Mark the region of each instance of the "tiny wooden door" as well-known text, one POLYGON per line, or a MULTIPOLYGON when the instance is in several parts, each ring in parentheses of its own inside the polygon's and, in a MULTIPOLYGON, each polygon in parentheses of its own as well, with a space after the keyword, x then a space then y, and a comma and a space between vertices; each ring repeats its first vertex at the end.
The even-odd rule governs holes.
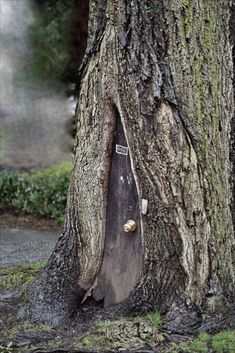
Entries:
POLYGON ((107 218, 105 240, 105 247, 102 266, 99 274, 97 278, 97 285, 93 292, 93 296, 97 301, 104 300, 104 306, 108 306, 122 301, 127 298, 137 281, 140 270, 142 259, 141 227, 140 220, 140 208, 135 180, 132 172, 130 158, 124 131, 121 121, 119 116, 116 123, 116 129, 113 146, 113 150, 109 184, 107 208, 107 218), (123 229, 124 224, 129 220, 134 220, 136 224, 136 231, 127 233, 123 229))

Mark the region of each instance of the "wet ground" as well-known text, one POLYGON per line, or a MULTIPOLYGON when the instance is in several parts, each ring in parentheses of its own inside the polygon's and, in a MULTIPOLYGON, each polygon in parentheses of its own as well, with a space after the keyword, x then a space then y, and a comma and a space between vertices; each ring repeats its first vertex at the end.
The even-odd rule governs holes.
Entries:
MULTIPOLYGON (((61 225, 54 221, 33 215, 27 215, 13 212, 0 214, 0 352, 27 353, 119 353, 121 348, 123 353, 171 353, 176 352, 181 353, 186 352, 177 345, 191 340, 194 336, 169 333, 164 327, 151 326, 147 316, 139 317, 137 321, 127 317, 112 317, 107 309, 107 319, 104 309, 94 308, 83 308, 83 315, 77 318, 77 323, 66 326, 55 328, 43 324, 30 322, 20 318, 18 314, 24 298, 22 294, 40 268, 36 268, 34 262, 47 259, 52 251, 58 237, 61 225)), ((234 343, 234 331, 227 331, 224 343, 224 347, 234 343)), ((219 353, 220 351, 211 350, 211 343, 214 338, 211 336, 208 346, 203 351, 210 353, 219 353)), ((188 352, 197 352, 189 347, 188 352)), ((231 352, 233 350, 223 350, 224 353, 231 352)))
POLYGON ((37 262, 38 261, 45 260, 49 257, 52 252, 56 242, 57 238, 57 233, 51 232, 41 231, 37 231, 30 229, 23 229, 16 227, 9 229, 0 229, 0 241, 1 245, 0 250, 0 267, 6 267, 11 265, 15 265, 23 263, 37 262))
POLYGON ((18 264, 35 262, 48 259, 53 250, 59 234, 60 225, 52 220, 40 218, 32 215, 24 215, 4 214, 0 216, 0 268, 18 264))
MULTIPOLYGON (((78 321, 80 325, 55 329, 47 325, 38 324, 23 320, 18 315, 22 299, 22 292, 29 282, 27 282, 29 276, 34 276, 36 272, 33 263, 47 259, 52 252, 60 232, 61 225, 51 220, 32 215, 26 215, 22 213, 14 211, 0 214, 0 353, 3 346, 3 352, 7 352, 8 345, 13 353, 51 352, 56 353, 60 352, 71 353, 95 353, 108 350, 96 349, 96 344, 90 341, 89 331, 94 329, 94 318, 86 323, 82 318, 78 321)), ((98 340, 97 345, 103 345, 106 338, 106 327, 101 333, 96 334, 98 340), (100 342, 100 336, 102 336, 102 340, 100 342)), ((133 353, 147 352, 152 353, 156 351, 149 349, 148 351, 144 350, 124 350, 124 352, 133 353)), ((94 333, 90 336, 93 337, 94 333)))

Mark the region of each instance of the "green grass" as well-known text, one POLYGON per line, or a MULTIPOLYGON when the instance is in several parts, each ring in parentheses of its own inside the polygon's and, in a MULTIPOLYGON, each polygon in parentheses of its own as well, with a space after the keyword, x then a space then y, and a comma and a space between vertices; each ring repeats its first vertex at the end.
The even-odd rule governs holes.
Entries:
POLYGON ((180 346, 181 351, 184 352, 192 353, 195 352, 207 353, 208 352, 208 348, 207 343, 200 340, 196 340, 190 343, 182 343, 180 346))
POLYGON ((32 323, 28 321, 25 321, 25 322, 17 324, 10 329, 8 331, 8 335, 10 339, 14 339, 16 335, 20 332, 38 332, 47 333, 52 331, 53 329, 50 325, 42 324, 38 324, 32 323))
POLYGON ((159 328, 163 325, 164 321, 164 320, 160 313, 158 312, 150 312, 150 313, 144 316, 137 316, 132 319, 134 323, 139 324, 145 321, 149 323, 150 325, 154 327, 159 328))
POLYGON ((152 312, 154 313, 151 313, 147 315, 147 319, 148 319, 152 326, 160 328, 163 324, 163 319, 160 313, 156 312, 152 312))
POLYGON ((43 168, 35 170, 29 174, 29 179, 33 181, 33 180, 37 180, 43 178, 47 178, 53 175, 54 176, 59 177, 66 174, 70 174, 72 167, 72 163, 69 161, 64 161, 59 164, 43 168))
POLYGON ((82 337, 77 337, 75 342, 76 348, 81 348, 102 350, 133 349, 147 346, 153 348, 156 344, 164 339, 160 329, 164 321, 161 315, 157 312, 153 312, 142 316, 132 317, 121 316, 114 320, 105 320, 98 323, 82 337))
POLYGON ((35 275, 37 271, 39 271, 45 264, 45 262, 41 261, 39 262, 30 264, 16 265, 8 267, 9 268, 0 269, 0 289, 16 288, 20 288, 25 284, 31 282, 35 275))
POLYGON ((218 353, 234 353, 235 351, 235 330, 233 331, 223 331, 219 333, 212 338, 212 346, 215 352, 218 353))
POLYGON ((226 330, 214 335, 210 335, 206 333, 202 333, 194 340, 190 342, 186 342, 178 344, 174 344, 171 348, 168 349, 166 353, 235 353, 235 330, 226 330))
POLYGON ((85 349, 86 348, 87 349, 91 349, 93 345, 93 344, 88 338, 84 338, 82 341, 82 343, 85 349))
POLYGON ((14 207, 29 213, 35 213, 48 216, 62 222, 66 204, 69 181, 72 164, 66 161, 58 165, 37 170, 27 173, 23 173, 12 171, 3 171, 0 175, 0 192, 1 198, 0 205, 2 208, 7 207, 14 207))
MULTIPOLYGON (((51 337, 55 336, 54 335, 54 330, 51 326, 44 324, 39 324, 27 321, 23 321, 25 322, 15 322, 17 323, 12 322, 10 327, 4 328, 4 326, 2 327, 1 332, 1 338, 4 338, 4 341, 8 342, 11 341, 5 345, 0 346, 0 353, 8 353, 12 352, 13 347, 12 346, 12 341, 14 341, 20 336, 29 333, 30 335, 33 333, 38 333, 42 335, 40 336, 43 336, 48 333, 52 333, 51 337)), ((49 343, 53 343, 54 344, 50 347, 52 348, 56 348, 55 343, 56 343, 53 337, 51 341, 45 343, 49 345, 51 344, 49 343)), ((18 349, 17 350, 18 353, 23 352, 27 351, 24 349, 29 348, 30 348, 28 345, 21 348, 24 350, 18 349)), ((13 351, 15 352, 15 348, 13 351)))

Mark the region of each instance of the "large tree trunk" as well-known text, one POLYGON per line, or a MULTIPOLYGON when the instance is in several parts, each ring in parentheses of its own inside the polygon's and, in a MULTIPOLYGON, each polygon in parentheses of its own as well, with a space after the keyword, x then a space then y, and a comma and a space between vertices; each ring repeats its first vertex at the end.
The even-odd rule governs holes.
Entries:
POLYGON ((234 235, 230 206, 231 202, 230 165, 229 157, 230 127, 233 111, 232 66, 231 48, 229 42, 229 2, 224 0, 213 1, 195 0, 189 1, 101 0, 90 4, 89 41, 81 72, 82 78, 77 114, 78 119, 74 163, 64 227, 55 249, 46 267, 31 287, 31 305, 27 311, 33 318, 58 324, 72 317, 89 295, 107 306, 121 302, 122 306, 135 311, 156 309, 174 314, 185 311, 197 316, 202 311, 221 310, 231 303, 234 292, 234 271, 232 251, 234 235), (126 220, 135 217, 137 226, 136 232, 126 233, 121 229, 126 220), (126 147, 118 152, 117 144, 126 147))

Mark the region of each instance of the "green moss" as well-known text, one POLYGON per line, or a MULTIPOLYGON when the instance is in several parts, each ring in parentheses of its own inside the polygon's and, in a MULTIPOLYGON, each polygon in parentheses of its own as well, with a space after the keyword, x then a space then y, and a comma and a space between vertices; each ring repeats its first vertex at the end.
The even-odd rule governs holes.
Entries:
POLYGON ((39 332, 43 333, 46 332, 50 332, 54 329, 50 326, 45 324, 36 324, 26 321, 25 322, 17 324, 8 330, 7 332, 9 339, 13 339, 16 337, 17 333, 28 332, 39 332))
POLYGON ((202 64, 200 59, 198 58, 200 57, 196 57, 195 59, 194 57, 194 69, 197 74, 200 74, 201 72, 202 64))
POLYGON ((182 343, 180 346, 181 351, 189 353, 193 352, 197 352, 206 353, 208 352, 208 347, 206 343, 199 340, 196 340, 190 343, 191 344, 186 343, 182 343))
POLYGON ((206 48, 214 54, 213 49, 214 51, 214 47, 216 44, 215 40, 216 28, 216 18, 217 6, 216 1, 212 2, 210 6, 205 6, 204 15, 204 43, 203 43, 205 47, 206 48))
POLYGON ((212 337, 212 346, 216 353, 230 353, 235 352, 235 331, 223 331, 212 337))
POLYGON ((190 0, 181 0, 181 5, 183 9, 183 13, 181 17, 181 23, 184 35, 185 42, 185 46, 189 49, 189 45, 188 40, 190 39, 192 32, 193 13, 193 2, 190 0))
POLYGON ((5 353, 12 352, 7 348, 10 342, 12 342, 24 340, 24 337, 33 338, 36 336, 40 339, 40 343, 35 342, 30 343, 17 348, 17 351, 14 347, 14 352, 20 353, 24 353, 30 349, 34 349, 39 348, 47 350, 61 348, 70 346, 73 341, 74 335, 70 336, 65 332, 58 329, 58 331, 51 326, 46 324, 39 324, 29 321, 21 320, 14 315, 10 314, 10 315, 2 317, 1 314, 0 327, 0 341, 5 343, 0 348, 0 353, 5 353))
POLYGON ((205 342, 209 342, 211 339, 211 335, 205 332, 205 333, 198 334, 200 335, 198 337, 200 341, 205 342))
POLYGON ((212 50, 214 46, 215 28, 215 26, 212 20, 208 19, 205 23, 204 38, 204 42, 205 46, 208 50, 212 50))
MULTIPOLYGON (((112 327, 113 323, 112 321, 104 320, 106 321, 102 321, 97 324, 97 327, 103 330, 110 329, 112 327)), ((125 319, 120 319, 119 322, 123 321, 125 319)))
POLYGON ((78 339, 77 344, 75 341, 75 347, 76 345, 79 347, 83 347, 87 349, 91 349, 93 348, 101 350, 106 349, 113 346, 112 337, 104 336, 106 335, 94 334, 90 334, 89 336, 82 339, 83 340, 78 339))
POLYGON ((89 349, 92 348, 93 344, 90 339, 86 338, 82 340, 82 344, 85 348, 89 349))
POLYGON ((58 338, 54 338, 56 339, 51 340, 43 346, 45 347, 44 348, 48 349, 46 350, 53 349, 64 348, 65 345, 62 339, 58 338))
POLYGON ((192 0, 181 0, 180 2, 182 7, 184 8, 188 8, 193 2, 192 0))
POLYGON ((163 322, 163 320, 159 313, 149 313, 151 314, 131 318, 129 317, 121 317, 113 321, 105 320, 107 321, 101 321, 82 337, 77 337, 74 343, 75 343, 76 348, 85 348, 101 350, 114 349, 135 349, 148 346, 153 348, 156 344, 156 343, 164 339, 159 329, 163 322))
MULTIPOLYGON (((9 346, 9 342, 13 342, 17 340, 21 337, 25 335, 26 336, 33 336, 34 333, 38 333, 40 337, 44 337, 47 332, 47 338, 53 340, 54 330, 51 326, 43 324, 38 324, 27 321, 21 321, 15 317, 11 316, 4 323, 1 327, 1 340, 6 343, 2 348, 2 351, 0 347, 0 352, 8 353, 7 348, 9 346)), ((26 346, 24 345, 17 350, 18 353, 24 352, 28 348, 32 348, 30 344, 26 346)), ((45 341, 45 346, 49 343, 45 341)), ((50 347, 54 347, 54 344, 50 347)))
MULTIPOLYGON (((181 0, 181 8, 182 6, 181 19, 182 38, 184 41, 184 48, 192 59, 193 52, 195 56, 192 63, 189 62, 189 66, 193 65, 194 71, 193 76, 195 80, 195 88, 194 92, 195 96, 195 105, 197 117, 199 123, 203 123, 206 115, 205 108, 207 105, 209 87, 210 84, 213 88, 212 95, 216 94, 218 86, 218 71, 216 65, 215 49, 216 39, 215 40, 216 32, 216 2, 213 2, 208 8, 208 4, 204 4, 204 11, 202 11, 203 16, 199 19, 194 16, 193 15, 194 2, 190 0, 181 0), (200 37, 196 38, 194 34, 194 27, 196 31, 200 25, 200 37), (203 48, 203 52, 198 51, 198 41, 201 40, 201 45, 203 48), (205 55, 210 57, 209 61, 204 59, 205 52, 209 52, 205 55), (208 71, 208 75, 204 74, 208 71)), ((187 77, 190 72, 186 72, 185 77, 183 73, 182 79, 187 82, 187 77)), ((201 6, 203 6, 202 2, 201 6)))
POLYGON ((191 37, 192 27, 192 10, 190 7, 187 11, 185 16, 184 17, 184 29, 185 39, 187 40, 191 37))

